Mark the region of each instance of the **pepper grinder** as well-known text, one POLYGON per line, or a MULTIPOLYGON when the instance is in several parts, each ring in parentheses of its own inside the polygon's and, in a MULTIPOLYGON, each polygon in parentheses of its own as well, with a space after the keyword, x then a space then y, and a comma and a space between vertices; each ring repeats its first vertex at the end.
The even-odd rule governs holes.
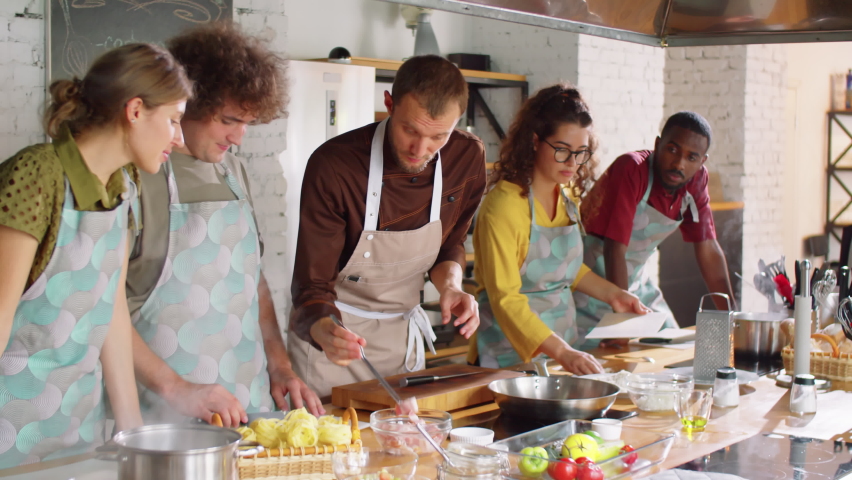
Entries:
POLYGON ((810 289, 810 271, 811 265, 808 259, 799 262, 799 271, 796 272, 801 286, 797 289, 799 293, 795 298, 794 311, 794 370, 793 375, 796 376, 810 373, 810 346, 812 311, 812 305, 810 289))

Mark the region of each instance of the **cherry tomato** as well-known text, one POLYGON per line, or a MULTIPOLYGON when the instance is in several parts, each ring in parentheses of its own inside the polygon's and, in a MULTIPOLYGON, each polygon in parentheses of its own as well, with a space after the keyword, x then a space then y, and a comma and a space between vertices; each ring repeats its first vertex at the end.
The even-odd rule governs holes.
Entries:
POLYGON ((592 462, 580 464, 577 480, 604 480, 604 475, 603 470, 597 465, 592 462))
POLYGON ((574 460, 579 465, 585 464, 586 463, 590 463, 594 464, 594 461, 587 457, 580 457, 574 460))
POLYGON ((548 468, 547 472, 553 480, 574 480, 577 476, 579 467, 573 459, 565 457, 567 458, 562 458, 558 461, 552 462, 548 468))
POLYGON ((622 453, 626 453, 633 452, 626 456, 621 460, 627 465, 631 465, 637 461, 638 457, 638 453, 635 452, 635 448, 630 445, 626 445, 620 449, 622 453))

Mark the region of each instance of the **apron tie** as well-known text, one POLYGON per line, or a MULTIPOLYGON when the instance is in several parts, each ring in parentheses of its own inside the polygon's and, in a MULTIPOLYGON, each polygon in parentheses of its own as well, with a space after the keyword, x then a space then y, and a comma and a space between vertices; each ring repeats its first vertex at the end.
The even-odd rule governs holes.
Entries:
POLYGON ((419 371, 425 368, 425 349, 423 345, 424 338, 432 354, 436 353, 433 342, 437 339, 428 316, 423 308, 418 304, 410 310, 404 313, 391 313, 366 311, 339 301, 335 301, 335 306, 341 311, 363 318, 383 320, 401 317, 409 323, 408 332, 408 343, 404 363, 404 367, 407 372, 419 371), (408 367, 413 353, 414 355, 414 367, 408 367))
POLYGON ((408 339, 408 347, 406 353, 404 365, 406 371, 411 372, 421 370, 425 368, 425 350, 423 345, 424 337, 432 355, 436 353, 433 343, 437 338, 433 330, 428 316, 423 308, 419 304, 404 314, 403 318, 409 322, 408 339), (409 361, 413 352, 415 355, 415 364, 413 368, 409 368, 409 361))

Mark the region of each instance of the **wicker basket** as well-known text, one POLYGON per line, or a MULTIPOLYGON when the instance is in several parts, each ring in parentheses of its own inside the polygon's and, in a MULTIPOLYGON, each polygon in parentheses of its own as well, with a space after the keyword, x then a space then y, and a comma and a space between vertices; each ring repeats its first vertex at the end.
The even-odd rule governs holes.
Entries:
POLYGON ((290 480, 331 480, 335 478, 332 470, 331 459, 332 453, 336 451, 347 451, 360 450, 361 446, 360 432, 356 411, 352 408, 347 408, 342 417, 344 422, 350 422, 352 434, 352 442, 347 445, 275 449, 268 449, 256 456, 240 458, 238 462, 239 475, 240 479, 290 480))
MULTIPOLYGON (((831 390, 839 390, 852 391, 852 355, 841 353, 837 358, 826 352, 814 352, 812 351, 810 355, 810 373, 818 378, 831 380, 831 390)), ((794 349, 787 345, 782 350, 782 358, 784 363, 784 367, 787 372, 794 372, 793 362, 794 354, 794 349)))

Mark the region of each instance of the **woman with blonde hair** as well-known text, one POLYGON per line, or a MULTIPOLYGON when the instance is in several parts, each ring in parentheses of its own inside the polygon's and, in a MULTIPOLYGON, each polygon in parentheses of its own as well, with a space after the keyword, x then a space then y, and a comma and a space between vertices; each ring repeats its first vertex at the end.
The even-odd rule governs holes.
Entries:
POLYGON ((104 387, 109 397, 119 431, 142 424, 133 372, 130 320, 126 301, 125 284, 130 236, 140 227, 134 219, 137 168, 154 174, 174 147, 182 144, 180 120, 193 87, 182 68, 164 48, 146 44, 131 44, 110 51, 97 58, 83 79, 57 80, 50 87, 51 102, 45 114, 45 127, 54 143, 28 146, 0 165, 0 265, 4 266, 0 289, 0 341, 5 347, 0 360, 0 469, 87 452, 104 441, 104 387))
POLYGON ((637 298, 593 273, 583 263, 582 225, 576 203, 592 180, 597 142, 592 130, 592 117, 579 92, 571 86, 558 84, 540 90, 522 106, 503 144, 490 182, 491 190, 485 197, 478 213, 474 232, 475 276, 480 286, 479 298, 481 327, 477 333, 476 346, 467 359, 482 366, 497 368, 528 361, 541 354, 556 360, 568 371, 577 374, 589 374, 603 371, 594 357, 579 350, 591 325, 577 325, 572 290, 576 289, 610 304, 616 312, 650 312, 637 298))

